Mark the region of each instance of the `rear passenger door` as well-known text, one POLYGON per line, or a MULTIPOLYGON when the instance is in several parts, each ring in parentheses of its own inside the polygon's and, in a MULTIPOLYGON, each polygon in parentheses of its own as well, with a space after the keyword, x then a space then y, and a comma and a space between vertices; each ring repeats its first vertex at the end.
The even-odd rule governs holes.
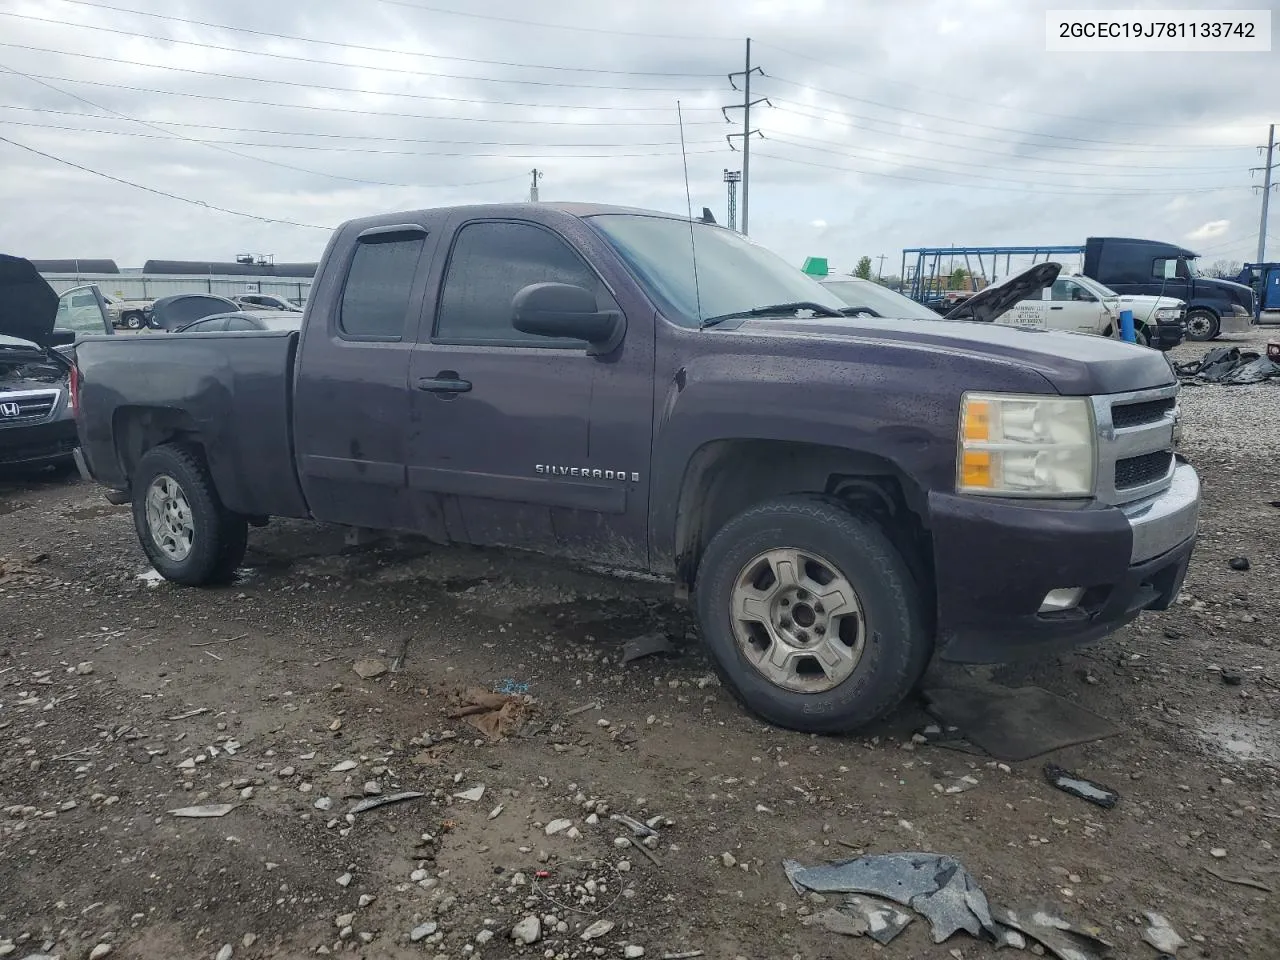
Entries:
POLYGON ((414 224, 366 229, 346 251, 346 261, 332 266, 344 278, 317 303, 337 304, 326 312, 314 311, 308 321, 297 366, 298 374, 295 390, 295 441, 300 479, 308 503, 316 519, 379 529, 413 529, 415 525, 405 495, 405 434, 410 411, 407 384, 412 338, 423 299, 424 262, 429 255, 430 238, 425 228, 414 224))
POLYGON ((595 293, 598 309, 622 310, 607 285, 568 240, 545 225, 521 220, 471 219, 458 226, 443 273, 435 318, 425 317, 410 371, 412 415, 408 444, 408 483, 415 498, 447 510, 450 537, 475 543, 523 547, 577 557, 608 557, 622 567, 647 564, 647 471, 650 445, 653 318, 630 315, 624 344, 607 356, 588 356, 584 342, 543 338, 517 331, 512 324, 512 299, 528 284, 547 282, 575 283, 595 293))

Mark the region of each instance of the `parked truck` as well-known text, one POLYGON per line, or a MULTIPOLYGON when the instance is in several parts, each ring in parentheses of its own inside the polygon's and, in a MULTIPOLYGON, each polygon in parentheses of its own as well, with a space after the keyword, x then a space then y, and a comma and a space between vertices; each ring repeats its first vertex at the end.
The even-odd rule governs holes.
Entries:
MULTIPOLYGON (((854 729, 888 712, 913 689, 931 657, 983 663, 1044 654, 1103 637, 1147 610, 1166 609, 1177 595, 1194 545, 1200 493, 1196 471, 1176 455, 1178 384, 1164 356, 1133 344, 993 324, 850 316, 836 295, 739 233, 685 217, 588 204, 523 204, 435 209, 351 221, 330 239, 299 330, 88 338, 78 347, 79 427, 85 471, 131 508, 141 548, 164 578, 193 586, 227 582, 245 554, 247 528, 284 516, 419 534, 437 542, 512 547, 664 576, 696 606, 702 640, 729 690, 771 723, 816 733, 854 729)), ((1057 265, 1039 265, 1023 279, 976 293, 972 307, 996 315, 1056 278, 1057 265)))

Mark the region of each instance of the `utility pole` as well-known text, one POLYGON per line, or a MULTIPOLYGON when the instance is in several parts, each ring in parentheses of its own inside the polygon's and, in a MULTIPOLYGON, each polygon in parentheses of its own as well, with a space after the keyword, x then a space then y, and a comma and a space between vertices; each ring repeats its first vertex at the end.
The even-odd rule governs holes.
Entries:
POLYGON ((879 262, 877 274, 877 282, 881 281, 883 270, 883 263, 887 256, 882 254, 877 257, 879 262))
POLYGON ((531 172, 532 177, 530 191, 530 203, 539 203, 538 182, 544 175, 544 173, 535 168, 531 172))
POLYGON ((1269 128, 1269 139, 1266 148, 1266 158, 1264 166, 1259 168, 1251 168, 1250 173, 1262 171, 1264 175, 1264 182, 1262 188, 1262 203, 1256 262, 1261 263, 1265 262, 1266 237, 1267 233, 1269 197, 1272 186, 1272 171, 1277 165, 1273 161, 1276 144, 1275 138, 1276 124, 1271 124, 1269 128))
POLYGON ((737 230, 737 185, 742 179, 742 171, 731 171, 726 168, 722 177, 727 186, 727 225, 732 230, 737 230))
POLYGON ((742 104, 734 104, 721 109, 728 123, 728 109, 743 109, 743 129, 741 133, 725 135, 732 150, 734 138, 741 138, 743 154, 742 175, 742 226, 741 231, 745 236, 748 232, 749 196, 749 145, 752 135, 760 135, 760 131, 751 127, 751 108, 761 103, 772 105, 767 98, 751 99, 750 80, 753 73, 765 76, 760 67, 753 67, 751 60, 751 39, 746 38, 745 71, 729 73, 728 77, 733 91, 738 91, 735 81, 736 76, 744 79, 744 98, 742 104))

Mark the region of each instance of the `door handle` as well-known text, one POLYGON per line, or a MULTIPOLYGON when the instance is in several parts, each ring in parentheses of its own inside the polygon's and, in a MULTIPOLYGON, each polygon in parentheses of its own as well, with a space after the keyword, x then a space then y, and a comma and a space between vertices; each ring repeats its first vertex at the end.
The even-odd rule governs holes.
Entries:
POLYGON ((1053 310, 1057 311, 1064 309, 1062 306, 1052 306, 1048 309, 1053 310))
POLYGON ((441 371, 435 378, 418 378, 417 385, 419 390, 440 394, 455 394, 469 392, 472 387, 471 382, 460 378, 455 371, 441 371))

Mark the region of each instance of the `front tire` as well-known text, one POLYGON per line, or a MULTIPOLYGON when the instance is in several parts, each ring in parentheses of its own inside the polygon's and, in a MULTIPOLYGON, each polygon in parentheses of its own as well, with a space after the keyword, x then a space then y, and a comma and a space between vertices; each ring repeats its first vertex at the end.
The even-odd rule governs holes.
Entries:
POLYGON ((1211 341, 1220 334, 1220 318, 1210 310, 1198 309, 1189 312, 1185 317, 1187 339, 1199 342, 1211 341))
POLYGON ((139 542, 155 569, 167 580, 191 586, 201 586, 228 582, 244 557, 247 544, 247 523, 245 518, 227 510, 220 502, 199 449, 185 444, 165 444, 152 448, 143 456, 132 479, 134 520, 139 542))
POLYGON ((127 329, 134 330, 142 329, 144 322, 142 315, 134 313, 125 316, 125 325, 127 329))
POLYGON ((922 594, 900 552, 877 523, 856 514, 834 499, 816 496, 790 496, 756 505, 730 520, 709 543, 698 570, 695 599, 704 639, 722 681, 747 708, 772 724, 804 732, 828 734, 855 730, 887 714, 909 694, 926 667, 933 648, 922 594))

